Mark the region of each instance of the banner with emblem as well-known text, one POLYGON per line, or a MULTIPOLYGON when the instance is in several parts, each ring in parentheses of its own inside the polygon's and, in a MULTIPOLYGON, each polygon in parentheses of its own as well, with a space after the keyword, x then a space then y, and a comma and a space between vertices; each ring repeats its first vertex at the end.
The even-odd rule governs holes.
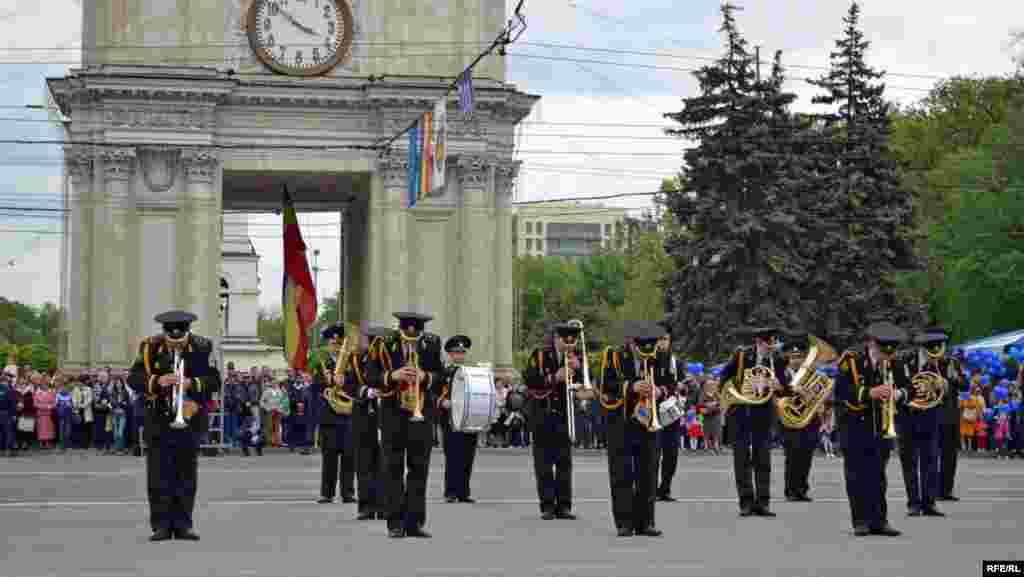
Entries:
POLYGON ((445 183, 447 148, 447 98, 443 97, 436 102, 433 113, 433 129, 432 133, 433 139, 433 176, 431 182, 431 188, 427 191, 428 195, 434 194, 444 189, 445 183))

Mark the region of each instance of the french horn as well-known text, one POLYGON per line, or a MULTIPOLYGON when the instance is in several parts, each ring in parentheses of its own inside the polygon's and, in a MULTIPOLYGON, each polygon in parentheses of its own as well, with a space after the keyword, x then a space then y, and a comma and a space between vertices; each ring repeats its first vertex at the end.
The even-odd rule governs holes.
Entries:
POLYGON ((934 408, 942 403, 945 394, 949 386, 948 381, 941 375, 937 373, 929 371, 923 371, 916 374, 911 381, 913 393, 912 397, 908 404, 914 409, 923 410, 934 408))
POLYGON ((788 429, 803 429, 809 425, 826 401, 831 397, 834 385, 834 379, 826 375, 817 372, 818 368, 835 360, 838 356, 834 348, 823 340, 811 335, 809 339, 809 351, 793 379, 791 386, 794 393, 791 397, 779 398, 774 401, 782 424, 788 429))

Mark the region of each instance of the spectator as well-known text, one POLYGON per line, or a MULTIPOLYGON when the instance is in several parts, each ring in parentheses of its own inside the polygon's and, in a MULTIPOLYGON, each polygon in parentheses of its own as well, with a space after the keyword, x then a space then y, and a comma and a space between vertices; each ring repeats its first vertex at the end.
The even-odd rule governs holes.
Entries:
POLYGON ((54 415, 56 407, 56 392, 52 381, 48 382, 44 375, 36 373, 33 377, 35 391, 33 400, 36 410, 36 431, 38 440, 42 448, 51 448, 55 446, 56 432, 55 428, 54 415))
POLYGON ((56 417, 58 434, 57 438, 62 452, 66 452, 72 445, 72 430, 73 400, 69 384, 70 376, 66 375, 60 375, 57 380, 58 384, 58 390, 55 397, 56 405, 56 417))

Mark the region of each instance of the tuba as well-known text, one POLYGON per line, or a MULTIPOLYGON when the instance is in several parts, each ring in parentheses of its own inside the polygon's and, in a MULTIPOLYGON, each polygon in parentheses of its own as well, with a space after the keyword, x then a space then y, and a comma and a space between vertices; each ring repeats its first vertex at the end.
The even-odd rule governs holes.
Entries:
POLYGON ((948 381, 941 375, 937 373, 929 371, 923 371, 916 374, 911 381, 912 384, 913 396, 909 402, 909 406, 915 409, 922 410, 930 409, 935 407, 942 403, 945 394, 949 386, 948 381))
POLYGON ((818 368, 835 360, 838 356, 834 348, 826 342, 812 335, 809 338, 810 349, 793 380, 791 386, 794 394, 790 397, 776 399, 775 403, 782 424, 788 429, 804 429, 812 420, 826 400, 830 398, 834 385, 834 379, 818 372, 818 368))

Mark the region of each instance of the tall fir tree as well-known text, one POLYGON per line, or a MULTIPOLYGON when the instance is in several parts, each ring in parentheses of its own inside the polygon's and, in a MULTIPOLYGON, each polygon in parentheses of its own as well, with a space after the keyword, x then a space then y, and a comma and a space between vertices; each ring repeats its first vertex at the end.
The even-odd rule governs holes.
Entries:
POLYGON ((742 341, 740 334, 745 326, 769 323, 790 326, 800 323, 800 284, 806 259, 797 253, 797 241, 790 227, 796 202, 788 176, 795 125, 787 107, 796 97, 782 90, 782 71, 778 56, 770 77, 761 80, 758 62, 737 28, 734 5, 727 3, 721 7, 725 53, 720 59, 694 73, 700 85, 700 95, 683 99, 683 110, 664 115, 681 126, 667 132, 697 143, 686 151, 680 181, 686 183, 686 190, 666 193, 665 204, 679 223, 686 225, 686 233, 674 233, 666 241, 666 250, 676 264, 666 291, 666 309, 672 317, 677 343, 690 354, 713 360, 742 341))
POLYGON ((883 73, 866 64, 865 54, 870 44, 859 27, 860 5, 854 0, 844 18, 844 32, 831 55, 830 71, 820 79, 808 81, 823 91, 812 102, 830 107, 830 112, 818 115, 824 143, 820 148, 823 186, 816 202, 825 235, 815 258, 818 268, 808 288, 818 295, 814 307, 817 326, 813 328, 845 346, 854 343, 863 329, 873 321, 882 320, 913 326, 921 325, 924 308, 917 303, 902 302, 894 283, 896 273, 919 267, 913 248, 913 197, 902 186, 897 160, 889 146, 891 106, 884 99, 883 73))

